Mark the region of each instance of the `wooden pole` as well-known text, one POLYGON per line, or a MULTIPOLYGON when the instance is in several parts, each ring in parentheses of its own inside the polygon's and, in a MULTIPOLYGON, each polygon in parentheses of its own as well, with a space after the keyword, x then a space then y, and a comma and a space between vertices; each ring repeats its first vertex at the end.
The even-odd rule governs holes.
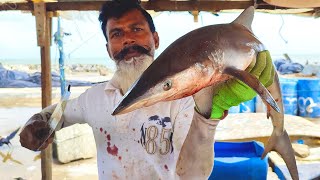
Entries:
MULTIPOLYGON (((35 3, 35 10, 34 14, 36 17, 37 34, 38 42, 39 47, 40 45, 41 59, 41 79, 42 101, 42 109, 52 104, 52 97, 51 66, 50 53, 51 39, 52 19, 47 12, 45 3, 35 3)), ((46 149, 41 152, 41 164, 42 180, 52 180, 52 147, 50 144, 46 149)))
MULTIPOLYGON (((47 16, 47 12, 46 14, 45 39, 44 46, 41 47, 41 76, 42 98, 42 108, 44 108, 52 104, 52 96, 51 67, 50 52, 51 38, 52 18, 47 16)), ((42 180, 51 180, 52 178, 52 148, 51 143, 46 149, 41 152, 41 162, 42 180)))

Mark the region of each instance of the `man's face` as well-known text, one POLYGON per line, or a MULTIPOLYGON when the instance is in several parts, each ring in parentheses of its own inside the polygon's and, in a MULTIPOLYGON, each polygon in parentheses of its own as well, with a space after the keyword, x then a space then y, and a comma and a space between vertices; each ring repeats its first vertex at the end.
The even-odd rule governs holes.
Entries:
POLYGON ((144 54, 154 56, 155 49, 157 49, 159 45, 159 40, 157 32, 151 33, 148 23, 145 18, 139 10, 133 9, 117 19, 115 18, 110 18, 107 23, 106 28, 106 32, 108 39, 107 49, 110 57, 118 63, 122 60, 130 61, 134 57, 138 57, 144 54))

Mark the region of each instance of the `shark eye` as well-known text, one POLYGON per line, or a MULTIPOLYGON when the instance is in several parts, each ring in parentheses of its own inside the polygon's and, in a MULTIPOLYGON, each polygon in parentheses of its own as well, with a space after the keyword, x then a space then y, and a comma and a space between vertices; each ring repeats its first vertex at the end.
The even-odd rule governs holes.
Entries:
POLYGON ((165 83, 163 85, 163 90, 167 91, 167 90, 171 89, 172 85, 172 84, 171 80, 169 80, 165 81, 165 83))

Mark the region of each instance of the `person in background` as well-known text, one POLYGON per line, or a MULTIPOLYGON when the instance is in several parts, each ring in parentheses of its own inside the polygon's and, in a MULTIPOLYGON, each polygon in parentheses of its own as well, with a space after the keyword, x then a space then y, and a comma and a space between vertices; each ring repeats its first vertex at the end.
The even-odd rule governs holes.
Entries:
MULTIPOLYGON (((200 91, 196 95, 169 102, 162 102, 123 115, 113 116, 111 114, 114 108, 133 83, 154 60, 155 51, 159 46, 159 37, 150 14, 140 6, 139 0, 115 0, 104 3, 99 16, 102 30, 107 42, 106 47, 108 54, 115 61, 117 69, 110 81, 93 86, 78 97, 67 102, 66 109, 63 115, 64 127, 76 123, 88 123, 92 128, 96 142, 98 171, 99 179, 206 179, 210 176, 213 166, 213 160, 214 154, 213 150, 215 130, 220 120, 226 116, 230 107, 251 99, 256 95, 250 88, 235 80, 231 80, 214 89, 210 87, 200 91), (210 107, 206 105, 209 101, 210 107)), ((47 123, 56 105, 52 105, 31 117, 26 124, 20 135, 21 145, 31 150, 37 150, 49 130, 47 123)), ((267 78, 266 82, 273 78, 273 68, 268 68, 272 64, 268 50, 257 54, 258 62, 265 62, 252 64, 248 70, 257 77, 267 78)), ((53 141, 51 136, 46 142, 43 148, 53 141)))

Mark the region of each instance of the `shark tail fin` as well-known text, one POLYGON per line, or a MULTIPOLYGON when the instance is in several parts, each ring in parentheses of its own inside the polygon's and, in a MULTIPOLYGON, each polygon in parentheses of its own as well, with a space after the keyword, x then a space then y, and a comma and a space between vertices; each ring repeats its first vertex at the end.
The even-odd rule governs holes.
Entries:
POLYGON ((249 7, 242 12, 232 23, 240 24, 244 26, 252 32, 252 28, 251 27, 254 16, 254 12, 255 10, 254 6, 251 6, 249 7))
POLYGON ((274 150, 282 157, 286 164, 289 170, 291 176, 293 180, 298 180, 299 178, 299 176, 293 149, 288 135, 285 129, 283 132, 284 133, 276 133, 275 129, 269 139, 268 144, 266 145, 264 153, 262 154, 261 159, 263 159, 267 154, 269 152, 273 150, 274 150))
POLYGON ((275 111, 280 112, 280 109, 276 102, 269 92, 257 78, 249 73, 243 70, 240 70, 234 67, 226 67, 223 72, 224 73, 232 76, 240 80, 246 84, 259 94, 259 95, 261 98, 265 103, 265 104, 269 104, 275 111))

